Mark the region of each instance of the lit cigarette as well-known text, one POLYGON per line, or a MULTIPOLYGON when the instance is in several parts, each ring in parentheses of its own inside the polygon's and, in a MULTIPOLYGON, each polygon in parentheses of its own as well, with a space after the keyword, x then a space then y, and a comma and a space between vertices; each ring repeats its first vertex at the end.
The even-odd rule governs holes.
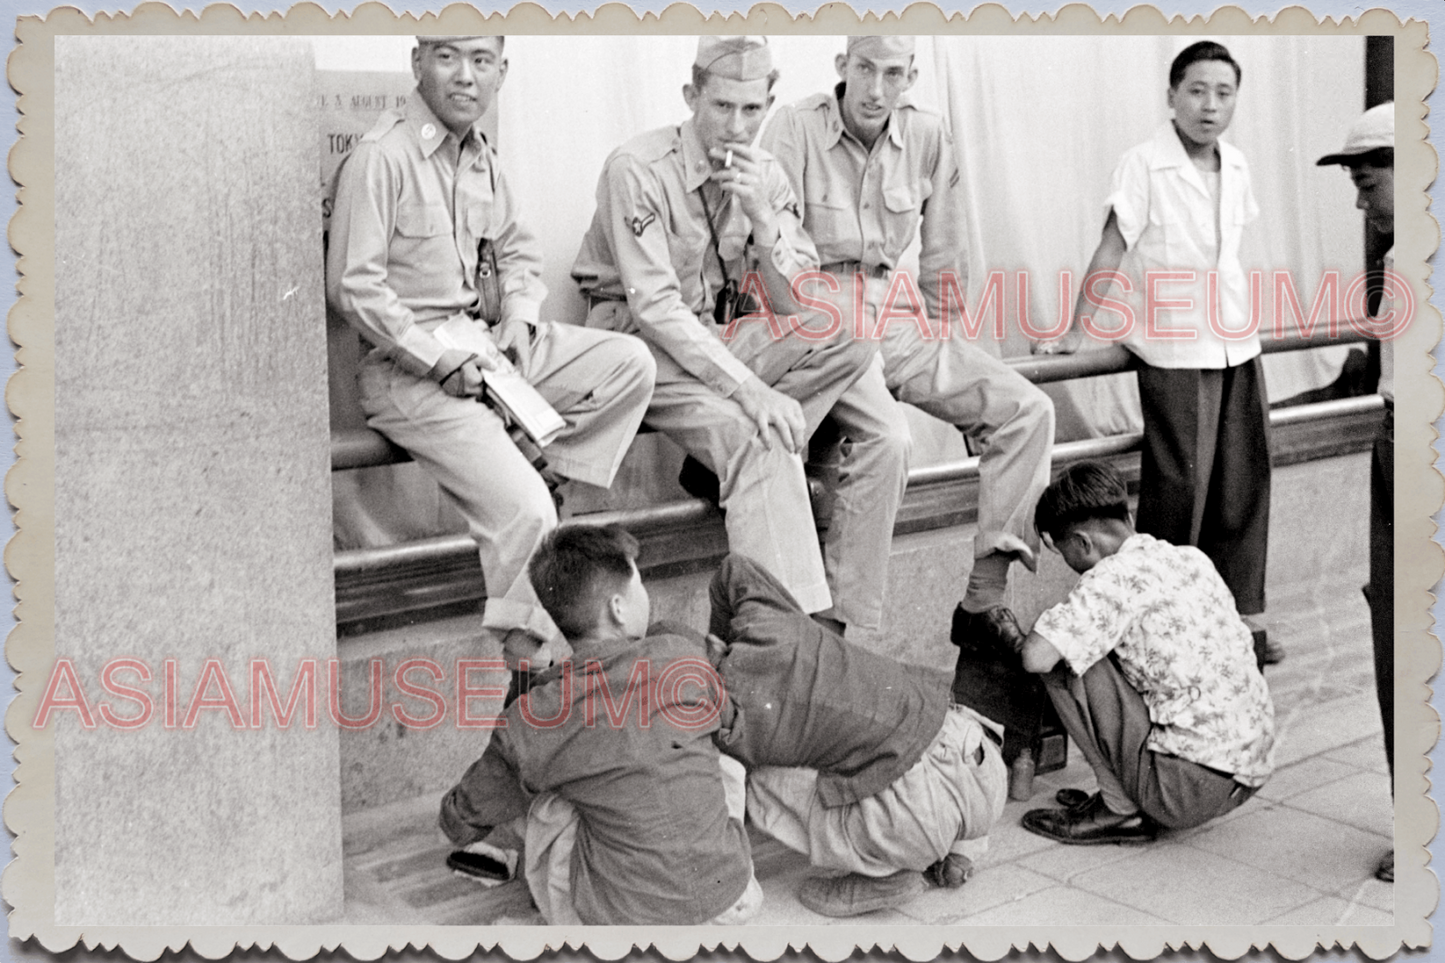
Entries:
POLYGON ((729 168, 732 166, 733 156, 733 151, 728 148, 726 155, 724 164, 725 168, 729 168))

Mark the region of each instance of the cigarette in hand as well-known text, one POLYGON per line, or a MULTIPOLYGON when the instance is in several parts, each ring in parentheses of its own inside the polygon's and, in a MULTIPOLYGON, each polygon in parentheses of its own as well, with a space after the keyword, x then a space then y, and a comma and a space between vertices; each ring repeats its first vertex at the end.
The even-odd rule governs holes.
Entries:
POLYGON ((728 149, 726 153, 724 164, 724 168, 731 168, 733 159, 733 150, 728 149))

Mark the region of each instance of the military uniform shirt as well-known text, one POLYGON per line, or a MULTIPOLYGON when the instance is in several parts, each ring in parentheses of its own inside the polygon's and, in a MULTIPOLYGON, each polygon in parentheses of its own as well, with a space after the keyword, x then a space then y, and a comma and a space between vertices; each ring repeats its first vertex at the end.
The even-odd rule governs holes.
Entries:
POLYGON ((485 237, 493 240, 502 295, 501 320, 537 321, 546 290, 540 279, 541 261, 536 238, 518 221, 516 202, 482 133, 474 127, 461 143, 435 116, 416 91, 402 109, 384 112, 342 167, 330 229, 327 278, 328 301, 373 345, 411 373, 424 376, 446 350, 429 331, 443 320, 477 306, 478 243, 485 237))
MULTIPOLYGON (((637 333, 673 358, 681 367, 725 397, 753 374, 748 367, 726 349, 711 318, 715 300, 727 277, 741 280, 757 253, 750 244, 751 226, 740 205, 724 192, 709 189, 707 203, 712 213, 722 266, 715 255, 700 191, 714 169, 690 119, 679 127, 655 129, 628 142, 609 155, 597 190, 597 209, 571 274, 588 297, 627 301, 632 319, 625 333, 637 333)), ((802 228, 794 195, 783 172, 771 158, 764 157, 762 167, 772 207, 777 214, 780 237, 769 254, 776 269, 786 278, 817 266, 817 253, 802 228)))
POLYGON ((938 114, 900 103, 890 115, 887 126, 870 151, 844 128, 839 100, 842 84, 831 93, 818 94, 779 109, 765 131, 761 143, 781 164, 804 207, 804 227, 816 245, 821 263, 858 261, 866 268, 895 269, 915 235, 922 236, 918 283, 930 316, 940 315, 942 271, 956 274, 961 292, 967 289, 967 247, 958 168, 952 144, 938 114))

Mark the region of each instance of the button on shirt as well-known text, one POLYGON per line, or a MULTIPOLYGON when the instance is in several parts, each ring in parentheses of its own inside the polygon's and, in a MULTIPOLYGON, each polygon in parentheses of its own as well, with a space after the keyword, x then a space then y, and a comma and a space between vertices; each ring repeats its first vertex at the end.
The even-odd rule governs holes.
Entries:
POLYGON ((532 234, 518 220, 516 202, 483 135, 474 126, 462 142, 439 121, 415 90, 402 109, 386 111, 341 169, 330 227, 327 267, 328 302, 375 347, 411 373, 425 375, 446 349, 430 332, 440 321, 477 306, 478 244, 485 237, 493 240, 502 295, 501 320, 537 321, 546 290, 541 280, 540 248, 532 234))
POLYGON ((779 109, 762 136, 762 145, 778 159, 804 206, 804 227, 816 246, 821 264, 855 261, 867 268, 895 269, 915 235, 922 235, 918 283, 930 316, 940 317, 942 273, 953 272, 961 293, 967 290, 966 224, 953 145, 938 114, 906 104, 897 105, 871 151, 844 128, 840 104, 841 84, 833 93, 819 94, 779 109))
MULTIPOLYGON (((753 374, 721 341, 711 320, 715 300, 727 277, 740 280, 760 253, 751 249, 749 221, 738 203, 710 187, 708 199, 723 265, 714 254, 701 192, 714 168, 690 120, 677 127, 664 128, 641 135, 614 151, 606 162, 597 188, 597 209, 571 273, 585 295, 628 302, 631 318, 624 333, 637 333, 672 357, 681 367, 725 397, 753 374)), ((761 163, 771 204, 778 217, 780 238, 767 255, 784 278, 818 266, 813 244, 803 232, 793 192, 777 163, 766 156, 761 163)))
POLYGON ((526 814, 530 798, 549 791, 570 802, 580 814, 571 873, 574 906, 585 924, 700 924, 725 911, 741 896, 753 873, 749 845, 743 826, 729 817, 714 739, 718 717, 707 709, 718 697, 689 682, 671 685, 667 680, 696 679, 696 674, 681 674, 691 659, 704 674, 708 671, 700 643, 672 635, 656 635, 626 645, 577 645, 571 661, 548 669, 525 697, 508 708, 485 753, 443 800, 440 825, 455 844, 464 845, 483 836, 493 826, 526 814), (561 680, 564 665, 574 670, 568 685, 561 680))
MULTIPOLYGON (((1238 339, 1221 337, 1211 330, 1207 312, 1207 272, 1218 271, 1218 326, 1227 332, 1244 332, 1248 326, 1248 282, 1238 257, 1243 226, 1258 218, 1259 209, 1252 192, 1248 165, 1240 151, 1223 141, 1217 142, 1221 165, 1218 207, 1201 173, 1186 152, 1172 124, 1167 124, 1149 141, 1127 151, 1114 171, 1112 189, 1104 208, 1114 210, 1118 226, 1130 253, 1121 268, 1134 284, 1135 325, 1125 345, 1152 366, 1170 368, 1224 368, 1241 364, 1260 354, 1260 340, 1255 332, 1238 339), (1146 330, 1144 312, 1146 272, 1194 272, 1193 281, 1171 280, 1157 282, 1155 297, 1161 301, 1192 301, 1191 308, 1157 307, 1154 333, 1146 330)), ((1098 322, 1106 330, 1122 322, 1114 314, 1104 314, 1098 322)))
POLYGON ((1041 614, 1033 629, 1053 646, 1077 675, 1113 652, 1127 681, 1142 695, 1153 725, 1147 748, 1228 773, 1247 786, 1261 786, 1271 773, 1274 726, 1272 700, 1256 664, 1251 633, 1237 614, 1233 598, 1208 557, 1195 547, 1177 546, 1137 533, 1083 575, 1066 600, 1041 614))

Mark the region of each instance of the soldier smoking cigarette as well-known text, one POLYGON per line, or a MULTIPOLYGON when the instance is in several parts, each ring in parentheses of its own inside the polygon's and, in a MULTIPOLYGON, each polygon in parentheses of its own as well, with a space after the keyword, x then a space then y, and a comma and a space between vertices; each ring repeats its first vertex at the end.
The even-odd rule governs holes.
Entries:
POLYGON ((724 165, 725 168, 729 168, 732 166, 733 152, 730 148, 728 151, 727 149, 724 165))

